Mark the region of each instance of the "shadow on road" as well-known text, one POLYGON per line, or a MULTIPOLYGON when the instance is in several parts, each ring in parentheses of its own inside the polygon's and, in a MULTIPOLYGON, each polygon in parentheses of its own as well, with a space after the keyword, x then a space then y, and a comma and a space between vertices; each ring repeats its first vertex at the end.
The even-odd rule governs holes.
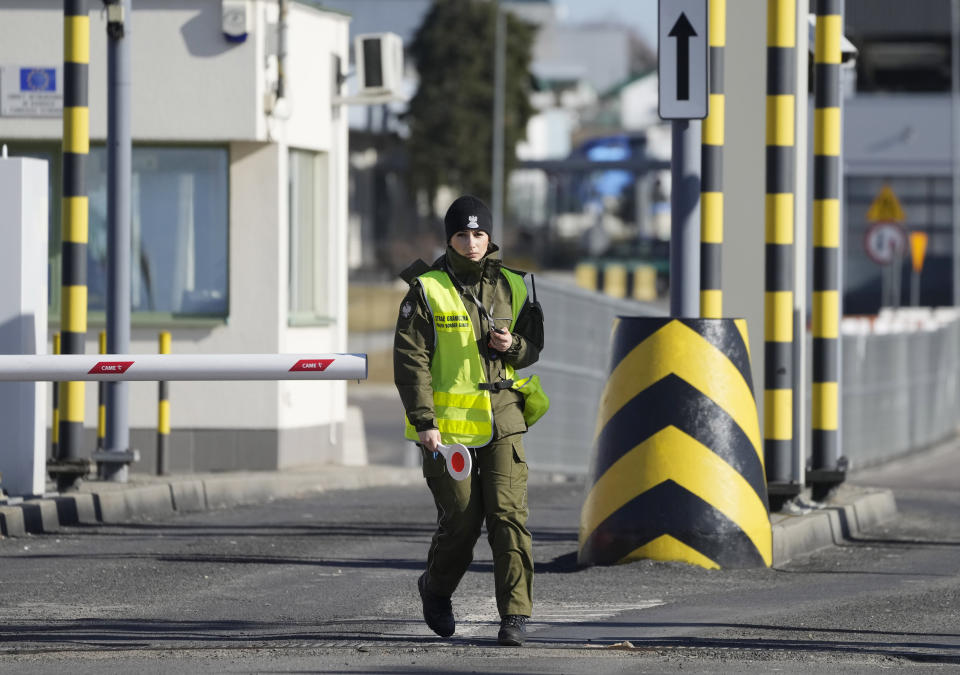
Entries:
MULTIPOLYGON (((414 634, 424 630, 420 620, 381 617, 376 619, 331 620, 323 622, 216 620, 88 619, 55 622, 4 624, 0 629, 0 645, 21 645, 24 651, 56 643, 58 651, 101 650, 105 648, 149 649, 237 647, 248 648, 305 648, 403 644, 426 645, 440 642, 435 636, 414 634)), ((956 639, 960 633, 923 633, 727 623, 649 623, 581 622, 583 627, 596 626, 631 637, 594 641, 590 647, 643 653, 679 649, 714 649, 752 651, 884 656, 903 659, 915 663, 960 664, 960 647, 931 641, 937 638, 956 639), (883 643, 844 639, 748 638, 706 638, 691 636, 644 638, 642 633, 665 628, 692 629, 703 628, 860 635, 885 637, 883 643), (622 640, 614 644, 601 644, 615 639, 622 640), (912 637, 926 638, 916 642, 912 637), (939 650, 934 654, 923 650, 939 650)), ((529 637, 528 646, 546 648, 586 648, 584 640, 539 638, 535 632, 529 637)), ((441 642, 448 647, 495 646, 493 638, 455 637, 441 642)))
MULTIPOLYGON (((881 644, 862 641, 835 640, 758 638, 726 639, 691 637, 661 638, 638 638, 630 637, 628 646, 621 641, 615 648, 640 652, 669 648, 708 649, 801 653, 840 654, 862 656, 883 656, 903 659, 917 663, 942 664, 960 664, 960 647, 929 642, 896 642, 886 641, 881 644), (942 653, 920 652, 924 649, 938 650, 942 653), (944 649, 954 653, 943 654, 944 649)), ((675 625, 684 628, 694 627, 699 624, 619 624, 642 633, 644 628, 660 628, 675 625)), ((582 646, 582 640, 543 640, 543 646, 552 645, 582 646)), ((703 624, 704 627, 721 627, 740 628, 737 624, 703 624)), ((808 632, 807 627, 797 628, 778 627, 779 630, 808 632)), ((838 632, 869 633, 872 631, 852 631, 821 629, 826 632, 838 632)), ((605 622, 597 625, 607 629, 615 628, 618 624, 605 622)), ((902 635, 916 635, 926 637, 936 637, 940 635, 903 633, 902 635)), ((946 638, 960 637, 952 634, 944 634, 946 638)), ((539 642, 534 635, 530 644, 539 642)), ((774 627, 756 626, 774 631, 774 627)), ((899 635, 884 632, 883 635, 899 635)))

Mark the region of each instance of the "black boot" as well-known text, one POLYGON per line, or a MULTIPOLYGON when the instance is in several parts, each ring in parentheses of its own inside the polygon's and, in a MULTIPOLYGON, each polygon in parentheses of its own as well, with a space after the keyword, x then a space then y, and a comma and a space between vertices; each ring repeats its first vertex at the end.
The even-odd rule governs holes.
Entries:
POLYGON ((502 618, 498 635, 498 644, 506 646, 522 646, 524 643, 526 628, 525 627, 527 617, 520 615, 507 615, 502 618))
POLYGON ((425 586, 426 580, 426 572, 418 578, 418 589, 422 600, 423 616, 428 627, 441 637, 450 637, 455 631, 455 622, 450 598, 438 595, 427 590, 425 586))

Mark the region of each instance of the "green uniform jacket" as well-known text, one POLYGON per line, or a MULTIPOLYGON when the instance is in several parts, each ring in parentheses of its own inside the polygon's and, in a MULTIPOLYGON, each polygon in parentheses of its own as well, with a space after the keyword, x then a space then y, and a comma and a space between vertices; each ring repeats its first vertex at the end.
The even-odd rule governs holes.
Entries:
MULTIPOLYGON (((394 348, 394 379, 406 414, 418 432, 436 427, 430 367, 435 343, 434 329, 430 311, 416 276, 427 271, 424 263, 423 269, 402 275, 412 286, 401 303, 396 329, 394 348)), ((464 288, 474 294, 494 316, 498 328, 508 327, 511 316, 511 289, 500 271, 502 261, 490 255, 499 248, 491 244, 484 259, 474 262, 460 255, 450 248, 428 268, 445 270, 445 262, 464 288)), ((529 299, 520 310, 512 335, 514 343, 501 357, 517 370, 537 362, 543 344, 543 325, 542 312, 535 310, 529 299)), ((491 391, 494 439, 525 431, 527 427, 522 416, 523 396, 513 389, 491 391)), ((499 381, 504 370, 500 360, 489 360, 488 335, 490 328, 474 303, 463 293, 462 299, 472 324, 488 382, 499 381)))

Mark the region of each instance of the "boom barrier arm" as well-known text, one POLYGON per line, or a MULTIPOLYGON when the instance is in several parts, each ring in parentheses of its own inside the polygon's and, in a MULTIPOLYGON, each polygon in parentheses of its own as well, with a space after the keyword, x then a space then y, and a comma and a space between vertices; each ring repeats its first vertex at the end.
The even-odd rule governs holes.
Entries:
POLYGON ((210 381, 233 380, 361 380, 367 378, 367 355, 363 354, 181 354, 174 355, 106 354, 102 355, 0 355, 0 381, 210 381))

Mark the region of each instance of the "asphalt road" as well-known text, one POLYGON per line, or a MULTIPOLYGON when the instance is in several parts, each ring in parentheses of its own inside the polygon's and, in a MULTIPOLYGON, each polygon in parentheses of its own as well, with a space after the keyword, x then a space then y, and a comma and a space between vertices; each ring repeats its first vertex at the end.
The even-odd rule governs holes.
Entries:
POLYGON ((433 507, 424 486, 329 492, 305 498, 119 526, 72 527, 59 534, 0 540, 0 672, 89 673, 339 672, 416 673, 516 672, 531 673, 710 672, 867 672, 916 668, 956 670, 960 662, 960 452, 955 446, 856 477, 861 484, 891 486, 902 514, 849 545, 827 549, 779 569, 709 571, 677 563, 643 562, 614 567, 578 569, 575 564, 577 526, 584 485, 537 476, 530 490, 536 566, 535 609, 528 645, 522 649, 497 647, 490 555, 484 538, 478 543, 475 562, 454 599, 459 628, 453 639, 441 640, 423 625, 415 587, 432 529, 433 507))

